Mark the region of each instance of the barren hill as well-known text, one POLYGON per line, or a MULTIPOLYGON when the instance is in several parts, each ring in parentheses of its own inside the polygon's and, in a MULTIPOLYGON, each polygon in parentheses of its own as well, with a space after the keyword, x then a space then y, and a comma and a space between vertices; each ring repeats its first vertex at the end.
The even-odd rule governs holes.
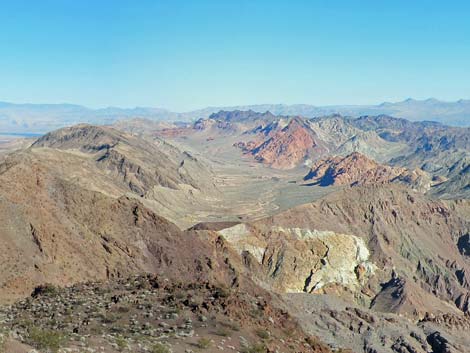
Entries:
MULTIPOLYGON (((3 221, 0 229, 2 262, 4 266, 4 273, 1 278, 1 296, 3 300, 27 294, 37 285, 43 283, 70 284, 78 281, 119 277, 138 272, 159 273, 171 267, 171 272, 178 278, 199 276, 193 270, 196 262, 209 253, 207 246, 198 239, 182 232, 173 224, 160 217, 136 200, 125 196, 115 198, 96 191, 92 191, 62 178, 39 159, 27 154, 12 156, 0 168, 0 208, 3 221)), ((204 277, 204 265, 199 272, 204 277)))
POLYGON ((313 165, 310 171, 304 178, 305 181, 316 183, 322 186, 335 185, 351 185, 349 186, 372 184, 401 183, 424 192, 428 191, 432 184, 431 179, 424 171, 417 169, 411 172, 405 168, 393 167, 377 163, 373 160, 359 153, 355 152, 345 157, 332 157, 319 161, 313 165))
MULTIPOLYGON (((160 315, 165 304, 171 310, 185 310, 186 315, 197 318, 190 300, 195 297, 209 297, 200 306, 199 315, 211 315, 211 330, 223 331, 216 323, 230 318, 237 327, 244 325, 244 333, 250 341, 245 339, 233 344, 242 349, 253 347, 284 347, 284 351, 329 352, 315 337, 308 337, 286 311, 279 309, 279 300, 253 283, 239 255, 215 233, 199 234, 195 231, 183 231, 144 205, 127 182, 130 173, 138 172, 140 165, 159 168, 158 159, 148 160, 151 145, 106 128, 80 126, 48 134, 37 141, 32 148, 10 154, 0 162, 0 211, 3 221, 0 225, 0 262, 4 265, 0 281, 0 298, 3 303, 34 294, 33 299, 18 302, 15 308, 1 308, 2 343, 4 329, 22 333, 7 343, 13 349, 27 349, 17 340, 40 349, 51 347, 51 341, 40 340, 37 335, 52 337, 52 330, 64 335, 60 340, 62 346, 76 347, 82 334, 88 336, 87 347, 107 346, 107 352, 116 352, 116 344, 129 335, 129 344, 139 346, 133 340, 133 329, 120 322, 119 335, 111 328, 106 328, 107 319, 97 317, 89 310, 101 310, 111 302, 117 303, 130 295, 133 301, 120 312, 129 322, 139 318, 142 305, 160 315), (110 151, 129 154, 138 169, 125 169, 121 175, 113 166, 99 164, 110 151), (100 281, 100 287, 90 299, 90 285, 77 285, 66 291, 54 288, 52 297, 47 298, 47 292, 56 286, 68 286, 89 281, 100 281), (152 274, 143 278, 145 287, 131 287, 136 282, 124 280, 139 274, 152 274), (56 308, 53 313, 58 319, 52 319, 37 310, 38 306, 56 308), (162 278, 161 282, 147 280, 156 275, 162 278), (156 294, 155 301, 142 299, 156 294), (173 301, 182 295, 191 299, 173 301), (38 326, 26 326, 32 319, 38 326), (133 310, 132 316, 123 310, 133 310), (113 292, 108 297, 106 288, 113 292), (104 341, 101 332, 106 333, 104 341), (70 341, 63 341, 66 335, 70 341)), ((145 315, 146 325, 139 337, 152 340, 157 332, 147 328, 165 320, 152 320, 145 315)), ((196 339, 192 339, 194 329, 186 342, 176 340, 169 343, 179 351, 185 347, 203 345, 196 339)), ((173 177, 177 187, 187 181, 177 170, 168 169, 168 178, 173 177)), ((204 323, 198 334, 217 337, 204 323)), ((156 156, 169 159, 173 156, 166 152, 156 156)), ((172 185, 160 185, 171 190, 172 185)), ((166 339, 165 332, 157 333, 166 339)), ((170 163, 166 168, 178 166, 170 163)))
POLYGON ((446 202, 431 200, 420 194, 396 185, 371 185, 344 189, 313 203, 297 207, 269 218, 252 223, 235 225, 219 231, 238 251, 258 281, 278 292, 286 293, 286 298, 298 298, 289 302, 289 311, 298 316, 305 328, 324 337, 330 337, 329 324, 341 331, 328 340, 361 351, 394 352, 405 347, 414 347, 416 352, 427 352, 435 337, 430 335, 438 330, 453 345, 450 351, 465 352, 465 328, 470 326, 468 318, 470 299, 468 256, 465 245, 470 231, 469 202, 446 202), (412 329, 418 336, 429 337, 421 343, 402 337, 412 329), (304 306, 310 301, 321 302, 322 309, 306 310, 304 306), (372 335, 365 341, 361 326, 380 333, 372 335), (394 326, 405 317, 410 327, 394 326), (346 312, 337 310, 346 304, 346 312), (309 298, 313 292, 319 299, 309 298))

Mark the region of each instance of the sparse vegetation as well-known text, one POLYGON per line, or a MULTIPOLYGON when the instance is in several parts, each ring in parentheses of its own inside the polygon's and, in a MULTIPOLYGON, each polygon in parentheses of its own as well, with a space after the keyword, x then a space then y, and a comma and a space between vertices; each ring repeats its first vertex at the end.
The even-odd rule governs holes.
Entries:
POLYGON ((219 327, 214 333, 219 336, 226 337, 230 335, 230 333, 227 329, 223 327, 219 327))
POLYGON ((261 329, 257 329, 255 332, 257 336, 263 339, 269 339, 270 335, 269 331, 259 328, 261 329))
POLYGON ((29 335, 30 343, 36 348, 42 350, 46 352, 56 353, 64 343, 66 340, 66 336, 62 332, 53 330, 46 330, 35 327, 31 327, 29 331, 29 335))
POLYGON ((266 352, 266 348, 265 344, 261 343, 257 343, 259 344, 254 344, 247 347, 242 348, 241 352, 244 353, 264 353, 266 352))
POLYGON ((249 314, 250 314, 251 317, 257 319, 255 318, 259 318, 263 316, 263 311, 258 308, 255 308, 251 310, 249 314))
POLYGON ((220 324, 227 328, 233 331, 240 331, 240 327, 239 327, 238 323, 231 321, 226 321, 228 322, 223 322, 220 324))
MULTIPOLYGON (((189 284, 183 289, 170 285, 153 287, 149 290, 139 290, 141 283, 158 280, 152 277, 137 276, 126 279, 101 283, 83 283, 59 290, 56 296, 40 296, 36 298, 17 302, 12 307, 0 307, 0 316, 6 318, 6 324, 20 334, 12 340, 12 344, 16 345, 18 341, 32 346, 42 353, 56 353, 65 349, 80 346, 92 348, 103 347, 108 350, 125 353, 135 352, 162 353, 169 353, 182 343, 191 346, 195 352, 208 352, 220 346, 225 349, 232 346, 237 347, 237 342, 230 342, 235 331, 239 331, 241 323, 234 317, 222 314, 217 307, 204 311, 197 311, 198 307, 193 303, 192 298, 198 297, 200 303, 213 302, 219 287, 208 287, 204 284, 189 284), (184 289, 188 295, 178 299, 173 294, 184 289), (83 301, 84 305, 76 306, 77 301, 83 301)), ((278 344, 281 349, 287 345, 283 342, 277 343, 277 334, 275 337, 248 317, 242 335, 251 327, 252 336, 260 336, 252 341, 242 341, 247 353, 265 352, 263 344, 252 343, 278 344)), ((237 302, 232 308, 241 308, 245 312, 249 312, 256 298, 243 302, 237 302)))
POLYGON ((5 332, 0 328, 0 353, 6 353, 6 337, 7 337, 5 332))
POLYGON ((128 348, 128 344, 125 338, 121 336, 118 336, 116 339, 116 343, 118 347, 118 350, 121 351, 126 350, 124 349, 128 348))
POLYGON ((161 343, 158 343, 151 347, 151 353, 170 353, 170 349, 165 345, 161 343))
POLYGON ((43 284, 45 285, 41 285, 35 288, 32 294, 32 297, 43 296, 52 296, 57 295, 58 291, 59 291, 57 287, 55 285, 49 284, 43 284))
POLYGON ((221 298, 225 298, 229 297, 230 293, 230 289, 229 289, 225 287, 219 287, 216 292, 216 296, 220 297, 221 298))
POLYGON ((197 342, 197 347, 201 349, 206 349, 210 347, 211 345, 211 340, 207 338, 200 338, 197 342))

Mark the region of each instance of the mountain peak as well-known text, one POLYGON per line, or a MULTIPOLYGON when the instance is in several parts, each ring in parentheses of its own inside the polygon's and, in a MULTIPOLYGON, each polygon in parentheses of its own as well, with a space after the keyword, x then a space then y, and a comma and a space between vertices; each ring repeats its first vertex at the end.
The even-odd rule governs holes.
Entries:
POLYGON ((76 125, 56 130, 46 134, 38 139, 32 146, 37 147, 64 148, 70 149, 72 148, 81 149, 92 150, 96 151, 116 145, 119 141, 124 140, 124 133, 118 131, 110 127, 98 126, 83 123, 76 125))

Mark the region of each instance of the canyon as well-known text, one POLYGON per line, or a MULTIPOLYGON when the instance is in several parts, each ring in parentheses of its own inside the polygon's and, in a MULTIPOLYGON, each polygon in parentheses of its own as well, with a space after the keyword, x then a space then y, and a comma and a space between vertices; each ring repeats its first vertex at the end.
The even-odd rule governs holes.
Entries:
POLYGON ((3 271, 0 277, 0 312, 1 342, 12 352, 28 352, 29 348, 46 349, 35 333, 34 323, 41 324, 43 335, 61 331, 60 349, 78 350, 85 346, 111 353, 122 350, 147 351, 156 347, 179 351, 232 349, 242 352, 391 352, 428 353, 468 351, 470 320, 470 128, 453 127, 431 122, 414 122, 385 115, 348 117, 335 114, 315 118, 236 110, 215 112, 191 122, 159 123, 144 118, 124 120, 108 125, 77 124, 53 131, 36 138, 9 139, 0 144, 0 259, 3 271), (61 314, 49 318, 41 311, 43 307, 54 308, 61 314), (89 310, 77 303, 88 303, 89 310))

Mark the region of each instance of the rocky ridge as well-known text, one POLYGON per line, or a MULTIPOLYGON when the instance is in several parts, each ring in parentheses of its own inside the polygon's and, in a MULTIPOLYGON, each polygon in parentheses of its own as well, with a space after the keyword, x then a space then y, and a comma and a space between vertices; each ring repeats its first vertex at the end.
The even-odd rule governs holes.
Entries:
MULTIPOLYGON (((290 157, 278 159, 283 166, 293 160, 316 164, 314 182, 334 176, 338 186, 299 185, 293 178, 302 169, 284 170, 257 180, 252 192, 256 194, 263 185, 288 184, 284 190, 321 189, 336 190, 314 201, 304 198, 305 205, 279 209, 270 216, 244 219, 234 205, 233 216, 216 223, 202 223, 183 231, 166 217, 156 203, 170 207, 183 194, 195 209, 201 209, 199 196, 211 193, 210 172, 194 153, 176 147, 155 136, 126 134, 113 129, 83 125, 51 133, 40 139, 30 148, 2 157, 0 165, 0 212, 6 219, 0 226, 1 262, 6 266, 0 285, 2 300, 11 302, 33 291, 33 299, 17 303, 3 311, 14 343, 35 344, 35 331, 22 321, 32 319, 49 331, 59 328, 70 332, 80 325, 78 335, 91 336, 112 352, 121 343, 144 351, 159 342, 136 340, 132 319, 149 324, 139 331, 160 334, 160 319, 165 316, 151 300, 143 303, 159 319, 143 318, 137 303, 153 291, 158 305, 165 305, 161 279, 172 286, 170 295, 187 299, 203 292, 204 302, 213 302, 222 288, 242 299, 234 304, 233 308, 254 306, 254 298, 262 297, 281 315, 264 318, 258 325, 274 325, 272 331, 286 342, 282 317, 297 320, 303 333, 286 346, 281 340, 270 348, 265 341, 262 351, 284 350, 303 351, 308 335, 321 336, 332 349, 351 349, 358 352, 465 352, 470 302, 470 270, 468 266, 470 205, 467 200, 442 201, 429 196, 452 191, 450 198, 466 193, 466 158, 452 168, 448 157, 465 156, 467 148, 464 135, 437 124, 413 123, 387 117, 307 119, 261 115, 252 122, 250 112, 225 112, 211 122, 199 121, 179 142, 197 137, 201 148, 209 146, 226 151, 241 136, 251 149, 270 141, 260 152, 275 161, 277 155, 290 157), (113 313, 107 295, 102 296, 96 288, 109 286, 113 296, 131 287, 131 317, 119 314, 115 325, 122 328, 122 335, 95 335, 92 330, 115 326, 98 317, 91 317, 90 330, 65 314, 71 300, 79 302, 76 313, 89 314, 88 306, 113 313), (379 153, 382 140, 391 152, 407 157, 377 162, 356 152, 343 155, 350 148, 362 148, 379 153), (101 282, 79 285, 71 292, 54 289, 55 296, 47 298, 45 283, 72 285, 91 280, 101 282), (296 133, 319 142, 315 150, 303 151, 308 144, 296 145, 296 133), (437 156, 442 168, 427 167, 414 156, 437 156), (143 293, 126 278, 138 273, 146 273, 143 293), (422 185, 420 177, 432 188, 425 194, 413 191, 422 185), (330 156, 339 146, 346 146, 338 156, 325 159, 320 155, 330 156), (60 319, 44 316, 52 308, 60 313, 60 319), (414 162, 428 171, 409 172, 414 162), (158 282, 159 290, 151 289, 153 280, 158 282), (248 292, 247 304, 243 304, 243 292, 248 292), (102 298, 89 301, 88 296, 102 298), (433 131, 439 139, 431 139, 433 131)), ((165 345, 180 348, 178 340, 171 336, 190 324, 179 320, 165 338, 165 345)), ((228 301, 216 301, 220 320, 232 318, 228 301)), ((199 348, 191 336, 183 339, 186 349, 199 348)), ((232 166, 239 174, 257 166, 240 164, 232 166)), ((191 305, 184 309, 193 323, 199 319, 191 305)), ((226 343, 202 329, 217 344, 226 349, 226 343)), ((70 348, 80 349, 75 337, 70 348)), ((220 179, 231 183, 231 174, 220 179)), ((242 326, 255 324, 241 319, 242 326)), ((237 349, 245 349, 237 338, 237 349)), ((246 158, 257 157, 247 151, 246 158)), ((221 158, 216 163, 229 163, 221 158)))
POLYGON ((405 168, 396 167, 380 164, 359 153, 355 152, 344 157, 340 156, 331 157, 319 161, 314 164, 309 172, 304 178, 305 181, 316 183, 322 186, 337 185, 347 185, 351 186, 373 184, 379 184, 398 183, 405 184, 415 189, 425 192, 429 190, 433 184, 429 175, 425 172, 419 169, 411 171, 405 168))

